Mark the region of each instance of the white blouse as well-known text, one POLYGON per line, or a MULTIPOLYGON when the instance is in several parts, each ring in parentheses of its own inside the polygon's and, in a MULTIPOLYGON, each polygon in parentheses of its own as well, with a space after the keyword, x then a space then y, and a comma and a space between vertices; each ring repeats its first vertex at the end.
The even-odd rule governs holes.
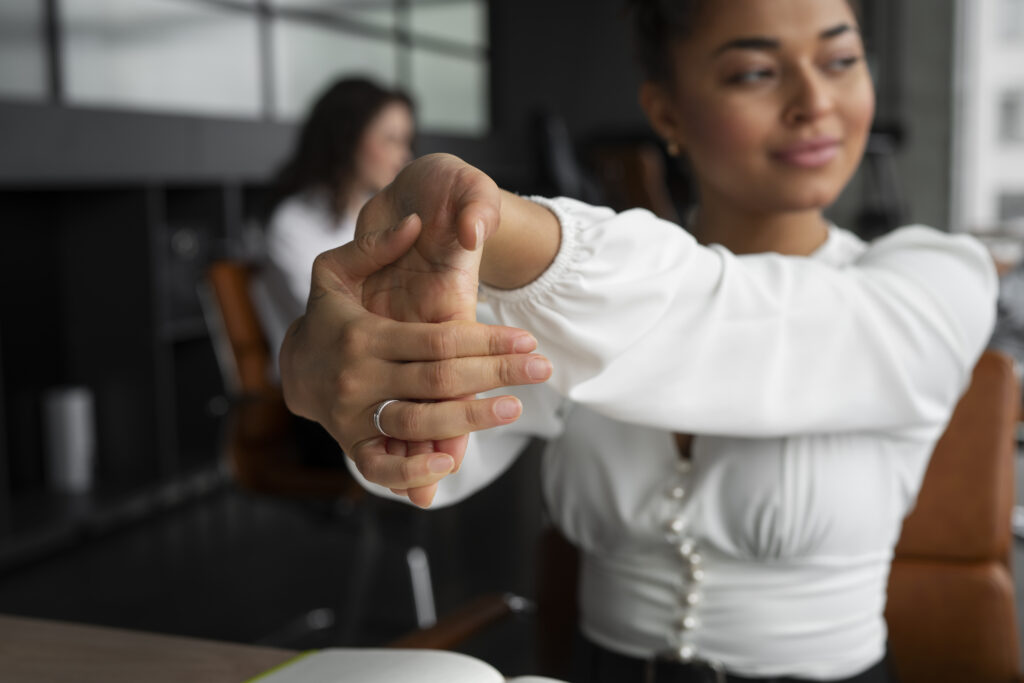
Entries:
POLYGON ((581 628, 588 637, 611 650, 644 658, 669 649, 681 657, 714 660, 738 675, 832 679, 852 676, 877 662, 885 652, 886 628, 883 615, 890 560, 903 520, 914 502, 930 454, 967 382, 994 323, 997 279, 988 253, 974 240, 921 227, 906 227, 870 244, 834 226, 824 244, 808 258, 766 254, 736 256, 720 246, 702 247, 686 232, 639 209, 620 213, 566 199, 537 200, 554 211, 562 226, 562 241, 556 260, 538 280, 516 291, 485 290, 499 322, 531 330, 555 368, 548 387, 513 388, 524 400, 524 417, 507 428, 474 434, 462 470, 442 481, 435 506, 449 504, 476 492, 508 467, 529 433, 551 438, 542 466, 545 498, 553 520, 581 550, 581 628), (680 459, 672 432, 695 433, 690 461, 680 459))
POLYGON ((276 209, 268 222, 265 246, 265 263, 252 284, 251 294, 271 351, 271 357, 276 365, 278 351, 290 324, 304 313, 311 285, 311 273, 314 260, 321 253, 345 244, 353 239, 356 225, 352 217, 335 218, 330 209, 326 193, 311 190, 286 198, 276 209))

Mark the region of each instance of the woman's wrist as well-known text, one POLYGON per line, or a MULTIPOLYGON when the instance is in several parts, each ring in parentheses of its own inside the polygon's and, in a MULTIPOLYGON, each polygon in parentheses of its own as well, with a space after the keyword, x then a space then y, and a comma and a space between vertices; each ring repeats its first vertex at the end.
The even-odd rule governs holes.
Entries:
POLYGON ((499 229, 485 243, 479 278, 483 283, 499 289, 516 289, 524 286, 541 276, 554 260, 558 252, 561 239, 561 229, 557 217, 546 207, 506 191, 502 191, 499 229))

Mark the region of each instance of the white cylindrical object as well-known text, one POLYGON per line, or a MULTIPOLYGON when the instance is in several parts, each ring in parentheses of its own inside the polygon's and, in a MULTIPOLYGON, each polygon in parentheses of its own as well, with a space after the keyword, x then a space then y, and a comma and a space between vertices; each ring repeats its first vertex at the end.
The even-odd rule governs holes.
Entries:
POLYGON ((43 402, 43 418, 48 482, 53 489, 67 493, 83 493, 92 489, 96 442, 95 438, 94 399, 92 392, 87 387, 63 387, 46 392, 43 402))

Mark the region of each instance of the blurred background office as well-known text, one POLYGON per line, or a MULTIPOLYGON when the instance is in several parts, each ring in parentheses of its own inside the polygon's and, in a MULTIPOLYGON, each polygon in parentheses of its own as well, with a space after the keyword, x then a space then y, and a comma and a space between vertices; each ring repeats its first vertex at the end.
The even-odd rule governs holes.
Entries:
MULTIPOLYGON (((319 92, 338 77, 360 75, 410 94, 417 107, 417 153, 444 151, 461 155, 513 191, 572 195, 622 208, 640 203, 668 217, 685 216, 690 194, 684 171, 664 157, 635 102, 637 82, 620 1, 460 0, 0 0, 0 611, 247 642, 264 639, 295 647, 341 641, 341 624, 348 643, 379 644, 429 621, 408 549, 427 550, 431 599, 441 613, 484 591, 509 591, 532 596, 534 540, 542 524, 534 453, 499 483, 460 507, 412 519, 410 511, 349 495, 287 496, 243 486, 225 455, 239 398, 202 289, 212 263, 258 261, 251 235, 264 211, 272 175, 294 145, 298 124, 319 92), (338 607, 317 642, 278 627, 325 602, 338 607), (352 607, 346 587, 365 581, 369 606, 352 607), (370 582, 363 557, 375 558, 370 582)), ((1007 270, 1021 259, 1024 218, 1024 0, 864 0, 863 26, 879 97, 877 121, 862 170, 831 213, 836 222, 869 237, 911 221, 981 235, 1007 270)), ((528 638, 513 620, 501 636, 469 646, 513 673, 528 672, 528 638)))

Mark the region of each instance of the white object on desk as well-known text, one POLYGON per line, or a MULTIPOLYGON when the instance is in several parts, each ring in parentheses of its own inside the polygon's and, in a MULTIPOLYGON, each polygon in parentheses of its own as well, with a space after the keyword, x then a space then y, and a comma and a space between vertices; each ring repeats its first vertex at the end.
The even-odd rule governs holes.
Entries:
POLYGON ((533 676, 506 678, 490 665, 478 659, 461 653, 434 650, 358 649, 331 648, 303 655, 261 676, 251 679, 249 683, 392 683, 408 681, 419 683, 565 683, 555 679, 533 676))
POLYGON ((55 490, 66 493, 86 493, 92 488, 94 459, 96 446, 93 393, 87 387, 62 387, 47 392, 43 399, 43 407, 48 481, 55 490))

